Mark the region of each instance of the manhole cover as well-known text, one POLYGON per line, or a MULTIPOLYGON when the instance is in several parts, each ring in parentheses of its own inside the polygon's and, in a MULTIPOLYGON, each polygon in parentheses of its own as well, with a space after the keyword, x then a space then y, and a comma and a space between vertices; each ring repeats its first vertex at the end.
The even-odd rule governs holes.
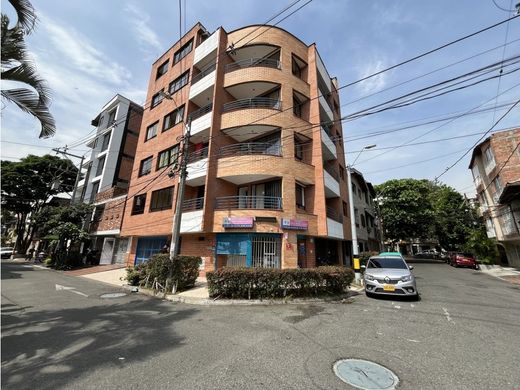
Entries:
POLYGON ((110 299, 123 297, 127 295, 126 293, 105 293, 100 296, 100 298, 106 299, 110 299))
POLYGON ((390 370, 376 363, 364 360, 356 359, 343 359, 336 362, 333 367, 335 373, 340 379, 348 384, 360 389, 369 390, 388 390, 395 389, 399 381, 398 377, 390 370))

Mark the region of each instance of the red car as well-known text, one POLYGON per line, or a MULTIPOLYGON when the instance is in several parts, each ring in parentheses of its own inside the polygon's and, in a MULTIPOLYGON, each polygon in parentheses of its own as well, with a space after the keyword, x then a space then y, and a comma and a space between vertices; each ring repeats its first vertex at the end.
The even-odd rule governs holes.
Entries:
POLYGON ((478 264, 473 254, 469 253, 460 252, 456 252, 451 254, 450 259, 450 264, 451 266, 460 267, 458 266, 465 267, 469 267, 475 269, 479 269, 478 264))

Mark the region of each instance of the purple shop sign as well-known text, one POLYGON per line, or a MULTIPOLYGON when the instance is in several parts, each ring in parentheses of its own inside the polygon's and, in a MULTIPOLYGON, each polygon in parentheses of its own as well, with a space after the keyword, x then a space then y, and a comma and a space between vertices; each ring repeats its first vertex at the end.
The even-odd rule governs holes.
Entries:
POLYGON ((296 230, 308 230, 308 222, 307 220, 303 220, 289 219, 282 218, 281 221, 281 228, 285 229, 296 230))
POLYGON ((225 228, 252 228, 254 223, 253 217, 225 217, 222 226, 225 228))

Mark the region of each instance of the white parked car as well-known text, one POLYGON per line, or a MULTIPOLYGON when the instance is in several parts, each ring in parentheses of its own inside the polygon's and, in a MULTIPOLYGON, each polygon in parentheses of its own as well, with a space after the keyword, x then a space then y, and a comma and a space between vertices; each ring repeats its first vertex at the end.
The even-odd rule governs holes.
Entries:
POLYGON ((1 259, 9 259, 13 253, 14 252, 14 248, 12 247, 1 247, 0 250, 0 255, 1 259))

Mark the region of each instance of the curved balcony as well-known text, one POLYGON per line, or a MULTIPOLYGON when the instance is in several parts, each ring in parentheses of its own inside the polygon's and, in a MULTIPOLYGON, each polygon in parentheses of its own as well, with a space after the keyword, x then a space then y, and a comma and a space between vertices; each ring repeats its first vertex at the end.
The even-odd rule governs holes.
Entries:
POLYGON ((256 97, 252 98, 241 99, 224 104, 221 111, 225 112, 243 109, 258 108, 266 108, 278 110, 282 110, 282 103, 280 99, 267 98, 263 97, 256 97))
POLYGON ((239 209, 257 209, 278 210, 282 210, 282 197, 264 196, 226 196, 224 197, 218 197, 214 200, 216 200, 215 210, 239 209))
POLYGON ((279 60, 260 58, 249 58, 240 60, 225 66, 225 72, 228 73, 237 70, 245 68, 254 67, 265 67, 277 69, 281 69, 281 64, 279 60))
POLYGON ((280 144, 276 144, 263 142, 250 142, 246 143, 242 143, 234 144, 222 147, 219 151, 219 157, 241 156, 246 155, 261 155, 282 156, 282 148, 280 144))

